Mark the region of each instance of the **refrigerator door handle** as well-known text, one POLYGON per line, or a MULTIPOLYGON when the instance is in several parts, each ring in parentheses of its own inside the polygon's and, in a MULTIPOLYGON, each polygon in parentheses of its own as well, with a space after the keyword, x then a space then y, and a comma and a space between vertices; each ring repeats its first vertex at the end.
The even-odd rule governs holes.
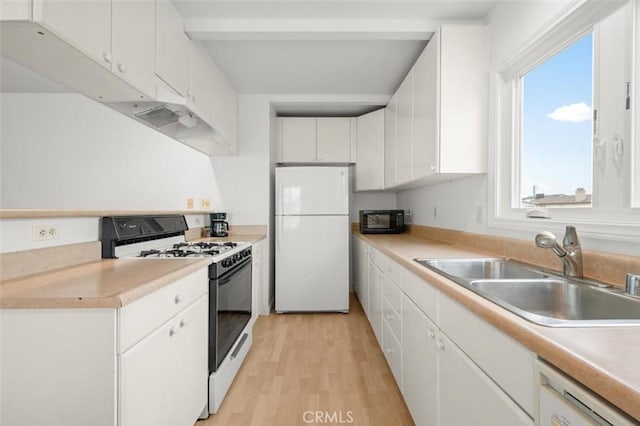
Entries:
POLYGON ((342 199, 344 211, 348 212, 348 196, 349 190, 348 192, 347 177, 347 173, 344 171, 341 172, 342 179, 341 186, 339 189, 338 194, 342 193, 342 199))

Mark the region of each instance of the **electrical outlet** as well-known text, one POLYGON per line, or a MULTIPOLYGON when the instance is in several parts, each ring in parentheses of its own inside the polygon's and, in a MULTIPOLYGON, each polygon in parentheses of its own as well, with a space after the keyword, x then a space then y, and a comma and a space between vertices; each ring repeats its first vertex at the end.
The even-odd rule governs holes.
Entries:
POLYGON ((192 198, 187 198, 186 201, 186 205, 187 209, 194 209, 194 199, 192 198))
POLYGON ((200 200, 200 208, 203 209, 209 209, 211 205, 211 202, 209 198, 204 198, 200 200))
POLYGON ((41 226, 32 226, 32 241, 40 241, 58 239, 59 233, 57 226, 51 225, 45 225, 41 226))
POLYGON ((483 215, 483 210, 482 206, 476 206, 475 212, 476 218, 476 222, 479 223, 483 223, 484 220, 483 215))

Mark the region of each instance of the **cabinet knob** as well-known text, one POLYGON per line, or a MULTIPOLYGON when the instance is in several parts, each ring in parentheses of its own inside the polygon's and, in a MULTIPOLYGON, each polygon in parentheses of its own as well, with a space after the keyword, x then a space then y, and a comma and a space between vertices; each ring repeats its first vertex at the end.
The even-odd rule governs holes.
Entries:
POLYGON ((393 354, 394 352, 395 351, 391 348, 387 348, 386 351, 388 354, 393 354))
POLYGON ((177 294, 174 299, 175 304, 179 304, 183 299, 181 295, 179 294, 177 294))
POLYGON ((435 332, 433 330, 429 330, 427 334, 428 334, 429 339, 434 339, 435 337, 435 332))
POLYGON ((127 69, 125 65, 121 63, 120 62, 117 66, 118 71, 122 72, 120 73, 125 73, 127 69))
POLYGON ((186 318, 181 319, 180 323, 180 327, 182 328, 186 326, 187 325, 189 321, 188 318, 184 317, 186 318))
POLYGON ((179 329, 174 326, 172 326, 169 330, 169 336, 172 337, 177 334, 179 329))
POLYGON ((444 348, 444 343, 440 340, 436 342, 436 345, 438 349, 443 350, 444 348))
POLYGON ((191 98, 192 96, 192 94, 190 90, 187 90, 187 97, 191 98))
POLYGON ((106 63, 111 63, 112 61, 112 57, 111 52, 104 52, 103 54, 103 58, 106 63))
POLYGON ((431 171, 435 171, 436 169, 435 165, 431 165, 430 168, 431 171))
POLYGON ((385 314, 385 318, 388 320, 391 320, 393 317, 393 315, 391 314, 385 314))

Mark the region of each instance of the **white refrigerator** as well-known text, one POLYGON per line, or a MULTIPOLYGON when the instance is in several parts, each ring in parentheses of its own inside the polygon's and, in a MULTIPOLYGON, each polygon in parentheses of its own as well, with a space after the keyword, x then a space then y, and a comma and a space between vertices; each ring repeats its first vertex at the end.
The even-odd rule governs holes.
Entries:
POLYGON ((276 312, 326 312, 330 311, 349 312, 349 237, 350 233, 349 212, 349 179, 347 167, 319 167, 276 167, 276 251, 275 302, 276 312))

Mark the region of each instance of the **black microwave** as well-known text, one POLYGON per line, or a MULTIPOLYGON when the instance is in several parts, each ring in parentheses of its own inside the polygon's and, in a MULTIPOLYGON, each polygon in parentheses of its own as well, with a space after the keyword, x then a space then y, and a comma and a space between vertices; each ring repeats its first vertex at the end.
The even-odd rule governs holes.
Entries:
POLYGON ((404 210, 360 210, 360 231, 364 234, 387 234, 402 233, 404 230, 404 210))

